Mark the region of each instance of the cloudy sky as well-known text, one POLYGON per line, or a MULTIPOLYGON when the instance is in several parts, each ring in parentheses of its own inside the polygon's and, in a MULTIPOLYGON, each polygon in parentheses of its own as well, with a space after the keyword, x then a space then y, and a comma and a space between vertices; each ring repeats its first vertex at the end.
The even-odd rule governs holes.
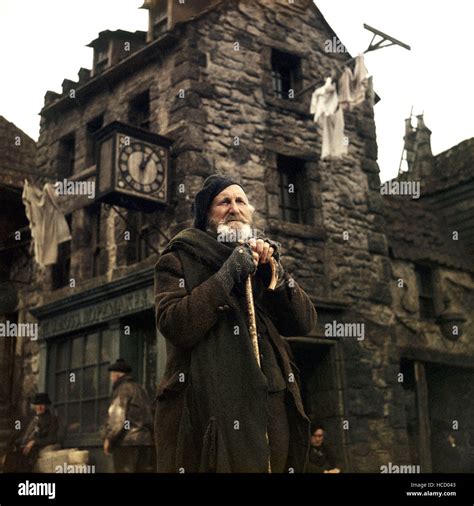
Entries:
MULTIPOLYGON (((472 21, 474 17, 474 2, 470 0, 352 0, 315 0, 318 7, 352 55, 364 51, 370 42, 371 36, 362 26, 364 22, 412 46, 412 52, 396 46, 368 54, 365 62, 373 77, 376 91, 382 99, 375 108, 381 173, 382 181, 392 177, 398 172, 403 145, 404 120, 409 114, 412 107, 414 115, 424 112, 426 125, 432 130, 432 148, 435 155, 474 135, 474 76, 472 51, 474 47, 472 21)), ((0 113, 37 140, 39 129, 39 114, 47 89, 60 92, 63 79, 77 80, 77 72, 80 67, 90 68, 92 60, 92 49, 84 47, 104 29, 147 30, 147 11, 137 9, 143 4, 143 0, 28 0, 0 0, 0 61, 2 72, 0 83, 0 113)))

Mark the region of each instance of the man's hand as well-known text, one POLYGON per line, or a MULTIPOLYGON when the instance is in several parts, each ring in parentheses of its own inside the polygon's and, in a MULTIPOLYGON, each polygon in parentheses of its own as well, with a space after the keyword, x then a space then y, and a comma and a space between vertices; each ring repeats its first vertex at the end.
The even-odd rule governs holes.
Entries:
POLYGON ((254 256, 254 261, 257 260, 257 264, 256 265, 260 264, 264 264, 269 262, 274 253, 274 248, 270 246, 270 244, 262 239, 257 240, 252 238, 248 242, 253 252, 254 256), (255 254, 257 255, 255 258, 255 254))
POLYGON ((31 441, 27 443, 23 449, 23 452, 22 452, 24 456, 28 456, 32 449, 35 443, 34 441, 31 441))
POLYGON ((110 455, 110 443, 109 439, 105 439, 104 442, 103 446, 103 450, 105 455, 108 456, 110 455))

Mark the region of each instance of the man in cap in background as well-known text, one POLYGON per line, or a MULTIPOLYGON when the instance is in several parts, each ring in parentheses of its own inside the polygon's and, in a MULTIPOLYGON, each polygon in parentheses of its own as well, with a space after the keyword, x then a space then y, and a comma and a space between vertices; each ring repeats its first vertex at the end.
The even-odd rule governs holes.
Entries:
POLYGON ((150 401, 148 395, 143 387, 134 381, 131 375, 132 369, 123 359, 119 359, 109 367, 112 390, 111 401, 108 411, 108 418, 104 430, 104 443, 103 447, 105 455, 113 455, 115 473, 151 472, 154 470, 153 456, 154 457, 152 432, 153 420, 150 401))
POLYGON ((304 412, 298 384, 298 371, 292 362, 289 344, 280 336, 307 335, 315 324, 316 312, 310 298, 285 271, 280 261, 280 244, 257 234, 252 229, 254 209, 240 183, 226 176, 214 175, 206 179, 194 202, 194 226, 177 234, 162 253, 155 269, 155 302, 157 327, 166 339, 167 359, 165 374, 158 387, 155 422, 158 472, 303 472, 309 446, 309 420, 304 412), (255 274, 253 290, 261 369, 253 349, 248 327, 245 281, 250 274, 255 274), (270 263, 272 256, 276 262, 279 280, 274 291, 267 289, 271 278, 270 263))
POLYGON ((50 410, 51 402, 48 393, 37 393, 34 397, 31 403, 35 413, 21 436, 14 441, 12 451, 7 457, 5 464, 5 472, 30 472, 34 470, 40 451, 50 445, 55 445, 58 441, 58 421, 56 415, 50 410))

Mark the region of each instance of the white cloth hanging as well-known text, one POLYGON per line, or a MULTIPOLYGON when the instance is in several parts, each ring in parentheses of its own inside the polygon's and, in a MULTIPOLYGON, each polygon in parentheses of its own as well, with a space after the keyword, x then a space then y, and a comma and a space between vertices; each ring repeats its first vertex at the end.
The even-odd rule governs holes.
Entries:
POLYGON ((351 110, 365 100, 367 90, 369 85, 368 73, 362 53, 355 58, 355 66, 353 72, 347 65, 344 69, 338 81, 339 95, 339 102, 344 110, 351 110))
POLYGON ((335 84, 329 76, 323 86, 314 91, 311 100, 310 112, 314 115, 314 121, 318 123, 322 128, 322 140, 321 159, 329 157, 340 157, 347 154, 347 141, 344 135, 344 118, 342 109, 339 105, 339 99, 335 84))
POLYGON ((45 184, 42 191, 33 185, 30 185, 25 178, 22 198, 24 203, 34 245, 34 252, 37 263, 42 267, 53 264, 57 262, 58 248, 59 244, 72 239, 67 221, 57 205, 53 188, 49 183, 45 184))

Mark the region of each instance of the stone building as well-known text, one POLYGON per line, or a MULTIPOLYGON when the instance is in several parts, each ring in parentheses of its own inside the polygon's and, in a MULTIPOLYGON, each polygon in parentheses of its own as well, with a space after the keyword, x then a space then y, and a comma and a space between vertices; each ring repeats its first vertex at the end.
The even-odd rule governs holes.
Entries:
POLYGON ((44 181, 95 181, 100 151, 98 144, 104 132, 127 125, 137 135, 157 134, 169 142, 168 203, 147 214, 138 206, 107 203, 81 195, 62 197, 59 203, 71 226, 72 241, 61 245, 58 264, 41 270, 31 262, 32 282, 17 289, 15 313, 20 321, 37 320, 41 332, 37 342, 16 342, 22 361, 15 364, 18 379, 9 394, 11 420, 24 416, 33 390, 48 390, 64 426, 63 445, 89 449, 99 471, 110 469, 110 463, 102 456, 99 429, 104 419, 109 393, 107 365, 120 355, 132 363, 137 378, 152 394, 165 362, 163 339, 155 329, 153 306, 153 266, 170 236, 191 224, 190 203, 207 175, 218 172, 232 175, 241 181, 257 210, 257 226, 282 243, 285 267, 311 295, 320 316, 312 335, 288 337, 301 373, 306 412, 324 423, 343 471, 380 472, 383 465, 421 465, 423 470, 431 470, 445 450, 439 440, 440 430, 453 429, 468 462, 474 451, 472 404, 474 364, 473 319, 472 205, 465 201, 472 188, 472 139, 433 158, 424 125, 407 133, 407 145, 414 152, 412 167, 399 180, 420 180, 432 189, 419 199, 381 194, 374 117, 374 92, 370 89, 364 104, 345 114, 348 155, 341 159, 321 160, 321 131, 309 112, 311 93, 297 93, 321 81, 351 55, 325 51, 327 41, 337 36, 313 2, 304 0, 193 0, 185 4, 168 0, 147 0, 144 6, 150 11, 148 32, 104 31, 91 43, 94 53, 92 70, 80 69, 77 82, 64 80, 61 93, 46 92, 35 164, 44 181))

